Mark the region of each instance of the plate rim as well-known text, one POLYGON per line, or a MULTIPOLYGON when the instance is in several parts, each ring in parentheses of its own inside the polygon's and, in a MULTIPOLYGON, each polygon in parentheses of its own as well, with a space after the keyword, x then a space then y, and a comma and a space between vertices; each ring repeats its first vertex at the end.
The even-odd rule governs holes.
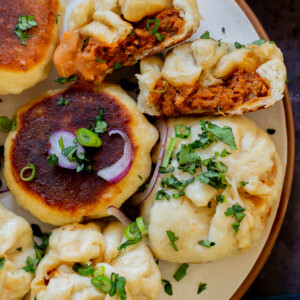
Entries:
MULTIPOLYGON (((293 179, 295 155, 295 136, 293 116, 291 102, 287 85, 285 87, 283 102, 287 135, 287 160, 285 176, 280 201, 274 222, 273 222, 271 230, 267 240, 256 261, 252 268, 240 286, 230 298, 232 300, 240 299, 245 294, 256 278, 267 260, 276 241, 282 225, 285 215, 290 196, 293 179)), ((268 40, 270 40, 264 28, 257 17, 249 6, 245 0, 235 0, 235 1, 252 25, 259 37, 268 40)))

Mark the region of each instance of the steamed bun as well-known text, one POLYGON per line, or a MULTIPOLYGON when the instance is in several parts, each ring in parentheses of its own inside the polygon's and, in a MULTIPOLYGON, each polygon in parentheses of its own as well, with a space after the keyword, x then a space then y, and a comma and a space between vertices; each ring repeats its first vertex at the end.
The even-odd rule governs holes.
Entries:
POLYGON ((68 299, 95 299, 99 300, 104 299, 119 299, 118 294, 114 296, 102 292, 91 283, 92 276, 82 276, 75 272, 71 267, 76 263, 93 265, 95 269, 101 267, 105 267, 104 275, 110 279, 112 273, 118 274, 126 279, 125 290, 127 295, 127 299, 146 300, 155 299, 159 294, 161 287, 161 279, 159 270, 149 249, 146 244, 142 241, 123 250, 117 250, 124 238, 123 237, 125 226, 118 222, 109 223, 102 231, 99 225, 91 223, 85 225, 77 224, 66 225, 54 230, 49 241, 49 249, 48 253, 42 260, 37 269, 36 276, 31 285, 31 299, 36 298, 40 300, 53 299, 67 300, 68 299))
MULTIPOLYGON (((231 141, 230 146, 213 136, 215 140, 210 145, 195 149, 182 156, 178 153, 188 149, 188 145, 197 140, 201 142, 205 142, 205 137, 202 133, 199 117, 168 119, 168 127, 173 128, 177 123, 191 128, 191 133, 189 138, 185 140, 178 138, 169 166, 175 168, 172 174, 161 174, 159 181, 164 185, 163 189, 158 184, 147 200, 143 203, 141 208, 144 219, 149 228, 149 239, 152 251, 157 258, 173 262, 185 263, 189 262, 200 263, 213 261, 225 257, 230 256, 251 248, 257 243, 263 233, 269 215, 279 201, 283 182, 283 168, 275 147, 269 136, 252 122, 244 117, 237 117, 229 118, 225 117, 213 118, 206 117, 201 119, 226 130, 226 137, 232 131, 236 147, 231 141), (197 168, 190 167, 189 172, 177 168, 186 167, 180 159, 186 158, 191 161, 192 156, 196 162, 195 156, 202 158, 202 170, 199 164, 197 168), (179 195, 175 182, 169 181, 174 185, 164 184, 172 175, 179 181, 183 182, 188 180, 192 181, 182 190, 183 194, 179 195), (174 244, 168 237, 167 231, 174 233, 175 238, 174 244), (167 193, 170 197, 169 201, 165 195, 157 200, 159 193, 167 193)), ((171 135, 175 136, 174 130, 171 135)))

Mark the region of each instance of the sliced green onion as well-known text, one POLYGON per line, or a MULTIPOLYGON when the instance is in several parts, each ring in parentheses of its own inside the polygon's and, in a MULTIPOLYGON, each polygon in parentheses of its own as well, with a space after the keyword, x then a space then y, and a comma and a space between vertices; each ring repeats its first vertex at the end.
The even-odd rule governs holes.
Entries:
POLYGON ((186 276, 187 270, 189 267, 189 265, 185 263, 181 265, 177 270, 173 276, 174 279, 179 282, 181 280, 186 276))
POLYGON ((186 139, 190 136, 191 132, 191 127, 189 127, 179 124, 178 123, 175 127, 175 136, 182 139, 186 139))
POLYGON ((108 294, 112 287, 112 283, 110 279, 105 276, 98 276, 91 279, 91 281, 92 285, 96 287, 101 290, 101 291, 108 294))
POLYGON ((95 270, 93 275, 95 276, 93 277, 96 277, 104 275, 105 271, 105 266, 101 266, 95 270))
POLYGON ((126 300, 127 298, 127 297, 125 289, 126 279, 123 277, 119 277, 117 281, 116 286, 119 298, 121 299, 119 300, 126 300))
POLYGON ((150 89, 150 92, 163 93, 167 91, 168 87, 168 85, 169 85, 167 81, 163 80, 163 83, 165 87, 164 90, 160 90, 150 89))
POLYGON ((170 159, 171 157, 176 144, 176 139, 173 137, 171 137, 170 140, 170 142, 166 152, 164 156, 163 161, 161 167, 166 168, 169 164, 170 159))
POLYGON ((85 128, 79 128, 76 133, 79 143, 84 146, 89 147, 100 147, 102 144, 102 142, 98 135, 93 132, 92 131, 85 128))
POLYGON ((148 20, 147 20, 146 24, 146 28, 149 32, 149 33, 153 35, 154 34, 156 33, 160 25, 160 21, 161 23, 160 19, 150 19, 148 20), (155 23, 153 30, 150 29, 150 24, 153 24, 151 23, 155 23))
POLYGON ((3 116, 1 117, 0 118, 0 131, 4 132, 2 133, 7 133, 11 130, 12 124, 12 123, 8 117, 4 116, 3 116))
POLYGON ((138 228, 140 231, 142 235, 146 235, 148 232, 148 231, 143 221, 143 218, 142 217, 138 217, 136 220, 136 225, 137 223, 138 228))
POLYGON ((90 265, 85 265, 78 267, 77 271, 79 275, 84 276, 88 276, 93 275, 94 271, 94 268, 92 264, 90 265))
POLYGON ((59 145, 62 151, 65 149, 63 140, 62 135, 59 140, 59 145))
POLYGON ((34 165, 30 163, 27 164, 29 165, 25 167, 21 170, 20 175, 21 180, 25 181, 29 181, 33 180, 36 174, 36 169, 34 165), (24 177, 24 172, 27 170, 31 170, 31 176, 27 177, 24 177))
POLYGON ((136 239, 140 233, 139 229, 136 222, 132 222, 132 223, 127 226, 126 226, 124 234, 127 239, 136 239))
POLYGON ((163 34, 159 33, 155 33, 155 37, 156 37, 159 42, 160 40, 160 42, 165 40, 165 36, 163 34))
POLYGON ((265 43, 267 41, 264 39, 259 39, 261 40, 257 40, 251 43, 254 45, 261 45, 265 43))

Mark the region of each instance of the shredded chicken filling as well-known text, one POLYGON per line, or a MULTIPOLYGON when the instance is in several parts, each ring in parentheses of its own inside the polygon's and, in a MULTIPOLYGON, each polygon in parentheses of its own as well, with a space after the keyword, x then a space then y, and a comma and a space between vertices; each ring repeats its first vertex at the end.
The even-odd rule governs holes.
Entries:
MULTIPOLYGON (((65 32, 62 38, 61 44, 55 58, 55 63, 59 73, 62 77, 67 77, 76 73, 79 77, 89 80, 97 80, 102 81, 107 74, 107 70, 118 67, 132 65, 148 50, 161 43, 155 35, 150 33, 146 27, 147 20, 152 19, 160 19, 160 24, 157 32, 162 35, 164 40, 183 32, 185 23, 185 20, 179 16, 179 13, 174 7, 161 12, 154 17, 150 17, 145 18, 134 26, 134 30, 125 39, 113 44, 108 45, 93 37, 88 38, 83 36, 79 36, 78 33, 73 31, 65 32)), ((149 23, 150 30, 153 30, 155 23, 149 23)))
POLYGON ((241 70, 240 69, 227 78, 223 79, 223 83, 214 86, 204 87, 198 82, 194 85, 187 85, 180 87, 175 87, 169 84, 166 89, 166 82, 162 79, 159 80, 156 85, 154 91, 150 92, 149 99, 164 115, 170 116, 174 116, 191 113, 194 111, 202 111, 203 113, 207 112, 218 111, 226 113, 226 111, 233 109, 246 102, 250 104, 256 102, 261 97, 269 96, 269 86, 256 72, 248 73, 241 70))

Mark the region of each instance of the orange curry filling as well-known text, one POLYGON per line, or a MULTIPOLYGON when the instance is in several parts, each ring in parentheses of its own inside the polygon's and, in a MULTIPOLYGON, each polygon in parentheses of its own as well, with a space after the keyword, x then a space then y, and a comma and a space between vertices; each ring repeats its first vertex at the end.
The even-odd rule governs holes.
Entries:
MULTIPOLYGON (((107 69, 118 68, 122 66, 130 66, 136 63, 138 59, 141 59, 144 53, 161 43, 161 42, 184 31, 185 20, 179 16, 179 12, 174 8, 164 10, 155 16, 150 18, 145 18, 140 22, 135 24, 132 33, 122 40, 117 43, 109 45, 100 41, 93 37, 87 38, 82 36, 78 37, 78 33, 73 31, 65 32, 58 50, 55 57, 55 64, 61 76, 66 77, 76 74, 81 78, 89 80, 97 80, 101 81, 108 74, 107 69), (150 33, 146 28, 146 24, 148 19, 160 19, 160 24, 157 33, 164 37, 159 40, 155 35, 150 33)), ((155 24, 150 22, 149 27, 153 31, 155 24)))
POLYGON ((155 87, 155 92, 150 92, 149 97, 149 101, 155 105, 165 116, 174 116, 196 112, 206 113, 217 111, 227 113, 225 112, 233 109, 242 104, 247 103, 251 104, 257 101, 259 97, 264 97, 269 96, 269 86, 256 72, 248 73, 241 70, 238 70, 228 77, 224 79, 222 84, 206 87, 201 86, 199 82, 193 85, 187 85, 179 87, 175 87, 169 84, 166 86, 166 81, 160 78, 155 87))

